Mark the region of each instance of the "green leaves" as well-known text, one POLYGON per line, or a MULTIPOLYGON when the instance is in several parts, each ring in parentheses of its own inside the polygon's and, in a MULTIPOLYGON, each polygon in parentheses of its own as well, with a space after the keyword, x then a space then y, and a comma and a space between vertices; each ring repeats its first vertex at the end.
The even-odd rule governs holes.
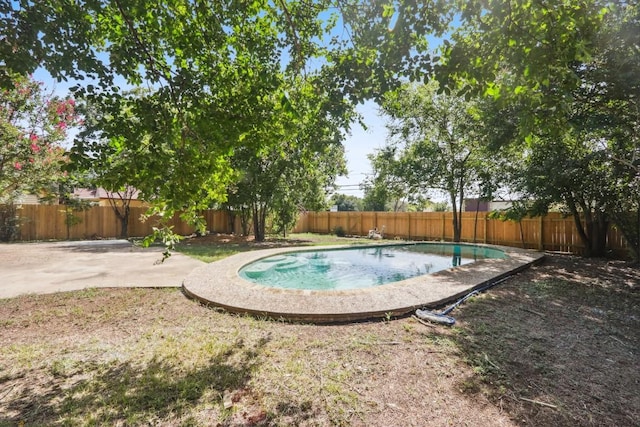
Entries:
POLYGON ((227 206, 235 212, 248 213, 252 217, 256 239, 260 240, 265 237, 267 219, 272 217, 275 230, 284 232, 293 225, 300 209, 315 209, 324 205, 325 191, 333 182, 337 174, 344 171, 343 149, 340 143, 343 137, 339 128, 350 120, 350 111, 341 109, 335 114, 331 100, 315 90, 311 82, 297 81, 285 90, 286 95, 276 94, 264 102, 271 102, 272 107, 261 123, 243 136, 244 144, 235 150, 231 160, 233 166, 239 173, 239 179, 229 186, 227 206))
POLYGON ((517 2, 501 0, 464 2, 460 4, 463 22, 452 34, 453 45, 443 50, 444 62, 437 70, 437 76, 441 83, 455 88, 471 81, 478 92, 494 98, 503 97, 527 97, 543 108, 554 106, 565 108, 566 95, 576 88, 579 83, 574 77, 573 64, 577 61, 587 61, 590 55, 594 35, 602 23, 610 3, 597 0, 565 1, 556 2, 551 6, 543 2, 517 2))
MULTIPOLYGON (((471 123, 502 141, 516 134, 521 145, 524 137, 544 128, 551 139, 566 135, 565 128, 574 118, 576 99, 596 114, 597 120, 581 122, 606 126, 615 117, 625 124, 613 126, 616 140, 627 139, 637 144, 637 53, 638 7, 625 2, 592 0, 560 0, 551 5, 540 1, 474 0, 462 2, 432 2, 426 7, 413 1, 389 1, 325 0, 311 3, 294 0, 236 2, 173 0, 95 0, 87 1, 43 0, 36 2, 0 2, 0 56, 6 64, 0 71, 0 84, 7 85, 10 69, 25 74, 43 65, 58 79, 85 79, 75 93, 85 101, 91 126, 78 143, 73 157, 97 164, 115 185, 129 180, 169 216, 175 210, 194 212, 199 207, 222 202, 229 186, 245 185, 236 178, 272 174, 271 186, 277 186, 283 169, 292 177, 302 170, 310 183, 320 189, 340 167, 332 167, 315 160, 340 156, 341 129, 348 128, 354 104, 370 98, 385 103, 395 137, 411 142, 410 159, 403 163, 405 170, 428 170, 430 180, 442 175, 442 188, 452 188, 447 166, 459 165, 458 177, 467 173, 472 150, 480 140, 471 123), (495 116, 495 131, 478 122, 479 112, 465 109, 464 104, 480 94, 495 104, 498 110, 511 112, 503 127, 495 116), (436 89, 428 85, 413 92, 401 86, 408 81, 427 82, 435 75, 442 84, 436 89), (445 37, 439 52, 429 51, 430 36, 445 37), (146 88, 135 93, 122 93, 132 86, 146 88), (441 153, 449 156, 449 162, 434 162, 441 153)), ((281 193, 282 206, 301 202, 291 193, 281 193)), ((528 147, 535 145, 536 139, 524 139, 528 147)), ((606 140, 612 134, 593 132, 606 140)))
POLYGON ((74 99, 62 99, 45 95, 40 84, 32 79, 12 74, 11 79, 12 88, 0 91, 0 203, 12 202, 17 197, 26 193, 45 198, 55 191, 56 181, 63 178, 62 166, 67 160, 64 150, 61 145, 70 129, 78 125, 74 99))

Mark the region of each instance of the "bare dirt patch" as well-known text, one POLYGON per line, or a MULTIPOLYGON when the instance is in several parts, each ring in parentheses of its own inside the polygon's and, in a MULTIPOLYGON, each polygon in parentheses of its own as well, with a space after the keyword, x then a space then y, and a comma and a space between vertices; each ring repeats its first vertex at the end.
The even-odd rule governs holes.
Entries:
POLYGON ((222 426, 321 425, 466 425, 470 426, 513 425, 640 425, 640 355, 640 273, 625 263, 551 255, 546 262, 518 275, 456 309, 452 314, 459 320, 454 328, 422 324, 412 317, 381 322, 319 326, 232 315, 201 306, 174 289, 102 289, 0 300, 0 425, 93 425, 218 425, 222 426))

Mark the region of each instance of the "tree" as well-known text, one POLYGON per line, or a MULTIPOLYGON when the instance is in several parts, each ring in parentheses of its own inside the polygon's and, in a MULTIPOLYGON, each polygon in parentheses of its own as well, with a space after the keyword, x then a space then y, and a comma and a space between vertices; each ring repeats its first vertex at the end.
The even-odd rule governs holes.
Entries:
POLYGON ((438 93, 438 83, 432 82, 424 86, 406 85, 387 96, 382 107, 383 111, 389 118, 387 126, 390 134, 390 144, 397 146, 398 154, 394 175, 402 182, 406 182, 414 195, 427 194, 432 189, 444 190, 449 197, 453 213, 454 242, 460 240, 462 223, 461 212, 465 194, 477 178, 479 169, 483 160, 479 136, 475 130, 479 117, 473 102, 465 102, 462 98, 438 93))
POLYGON ((526 98, 510 99, 508 109, 518 112, 516 122, 519 132, 511 133, 511 144, 496 144, 499 149, 495 154, 504 157, 504 152, 517 154, 508 158, 512 177, 510 185, 515 190, 522 192, 522 196, 533 201, 530 212, 534 214, 545 213, 550 206, 560 206, 573 217, 587 255, 602 256, 606 254, 607 231, 612 220, 620 227, 637 259, 640 254, 637 237, 640 233, 640 223, 637 215, 640 199, 636 184, 640 176, 633 166, 639 152, 638 127, 640 116, 638 107, 640 66, 638 51, 640 28, 637 7, 629 6, 606 13, 590 41, 589 55, 565 65, 572 74, 575 83, 564 92, 561 106, 537 105, 526 98), (541 123, 534 130, 529 127, 531 123, 541 123))
POLYGON ((285 233, 295 222, 300 210, 317 209, 325 204, 326 196, 325 189, 331 187, 337 174, 344 173, 345 167, 341 128, 347 126, 352 113, 349 108, 343 108, 341 114, 334 116, 326 106, 331 100, 316 92, 311 84, 300 84, 291 87, 289 98, 291 104, 278 102, 274 99, 269 115, 265 115, 261 126, 244 135, 247 141, 262 141, 263 145, 249 143, 235 149, 231 161, 233 168, 239 173, 239 178, 231 187, 233 194, 229 196, 234 211, 251 213, 255 239, 259 241, 265 240, 267 219, 271 216, 277 232, 285 233))
MULTIPOLYGON (((141 141, 152 156, 138 180, 142 193, 154 202, 155 211, 167 217, 183 209, 185 218, 195 222, 198 208, 224 200, 227 187, 234 179, 229 156, 246 142, 245 136, 261 126, 275 96, 287 104, 291 78, 317 77, 315 87, 333 101, 325 107, 339 111, 345 98, 354 103, 369 98, 378 99, 404 81, 428 81, 433 75, 441 82, 440 91, 487 96, 506 106, 515 101, 526 108, 516 109, 518 142, 523 149, 538 137, 536 130, 544 128, 558 140, 583 133, 567 132, 567 117, 573 114, 575 95, 586 80, 579 74, 590 69, 599 48, 603 63, 593 69, 617 71, 603 76, 609 107, 618 104, 628 121, 617 129, 632 135, 630 141, 637 145, 637 110, 632 110, 637 94, 636 77, 638 20, 637 5, 621 0, 563 0, 553 3, 504 0, 473 0, 462 2, 435 2, 427 7, 410 0, 365 2, 349 0, 310 3, 293 0, 229 2, 174 0, 85 1, 43 0, 36 2, 0 2, 1 61, 0 84, 6 86, 8 72, 28 73, 43 65, 57 78, 85 78, 86 83, 75 92, 116 112, 127 106, 137 119, 141 138, 128 141, 133 152, 141 141), (121 84, 150 87, 152 93, 139 100, 119 93, 121 84), (449 30, 450 36, 443 43, 439 59, 429 51, 427 35, 444 36, 449 30), (447 28, 454 16, 461 20, 458 28, 447 28), (608 20, 620 11, 626 14, 623 21, 608 20), (611 31, 601 31, 611 21, 611 31), (601 43, 609 34, 611 43, 601 43), (334 31, 340 21, 342 32, 334 31)), ((609 138, 605 152, 624 169, 630 158, 620 137, 609 138)), ((634 188, 634 174, 615 172, 622 183, 616 189, 634 188)), ((107 139, 120 137, 117 124, 105 126, 107 139)), ((262 146, 275 141, 250 140, 262 146)))
POLYGON ((373 175, 366 180, 363 186, 365 193, 364 201, 366 210, 373 211, 385 211, 389 210, 395 212, 399 211, 404 207, 406 198, 410 195, 410 189, 400 170, 401 166, 397 158, 398 151, 398 147, 394 146, 386 146, 367 156, 372 164, 373 175))
MULTIPOLYGON (((292 2, 196 2, 183 0, 144 1, 103 1, 71 3, 55 0, 25 4, 1 3, 3 39, 0 49, 7 68, 24 72, 43 65, 57 78, 85 79, 88 83, 74 87, 75 94, 88 101, 103 113, 98 138, 122 145, 122 150, 139 156, 136 180, 131 182, 152 205, 152 212, 168 219, 181 210, 184 219, 196 224, 199 209, 224 200, 227 186, 234 177, 229 160, 234 148, 242 146, 245 136, 261 126, 275 99, 284 104, 288 103, 282 71, 300 75, 308 58, 318 53, 310 41, 324 33, 324 26, 315 19, 317 7, 306 8, 292 2), (123 86, 148 86, 149 92, 142 94, 122 93, 119 88, 123 86)), ((254 140, 258 148, 266 142, 254 140)))
POLYGON ((435 73, 441 83, 441 89, 460 87, 466 92, 485 95, 506 100, 524 98, 531 108, 528 113, 529 120, 525 122, 530 130, 536 127, 534 111, 537 107, 563 109, 568 106, 565 96, 580 84, 571 65, 591 57, 594 39, 606 15, 626 1, 588 0, 561 0, 550 5, 545 2, 516 2, 509 0, 473 0, 457 3, 456 7, 461 21, 460 26, 451 33, 451 41, 444 42, 442 50, 443 60, 437 67, 435 73))
MULTIPOLYGON (((3 36, 0 52, 4 65, 0 73, 0 84, 6 84, 4 70, 27 73, 44 66, 55 78, 85 81, 74 88, 75 93, 115 113, 127 107, 136 117, 142 138, 128 141, 133 151, 142 139, 157 160, 147 164, 148 173, 135 184, 146 198, 153 201, 154 211, 168 217, 178 210, 184 210, 186 219, 195 220, 197 209, 223 200, 226 188, 233 178, 228 160, 232 151, 243 144, 245 134, 260 124, 274 95, 287 102, 287 87, 282 76, 307 78, 316 75, 316 90, 326 93, 331 101, 324 106, 340 112, 345 98, 355 102, 380 94, 417 69, 430 70, 432 60, 425 37, 431 31, 441 34, 446 28, 445 2, 424 9, 410 2, 323 1, 311 3, 294 0, 231 2, 175 0, 106 0, 70 2, 63 0, 44 0, 36 2, 0 2, 0 26, 3 36), (141 99, 123 95, 119 86, 147 86, 152 92, 141 99), (342 21, 344 36, 337 36, 333 29, 342 21)), ((120 138, 119 124, 105 124, 104 138, 120 138)))
POLYGON ((356 196, 343 194, 339 193, 334 193, 329 200, 329 204, 333 206, 337 206, 338 211, 363 211, 363 200, 356 196))
MULTIPOLYGON (((75 140, 70 155, 71 162, 68 169, 85 176, 85 184, 95 188, 103 188, 106 192, 109 203, 120 223, 120 237, 128 239, 128 227, 131 203, 134 196, 140 192, 134 185, 140 185, 145 188, 142 182, 149 166, 155 159, 155 155, 149 149, 148 139, 149 135, 142 131, 139 120, 132 112, 133 108, 129 102, 121 104, 122 108, 118 111, 111 109, 104 111, 101 104, 93 104, 88 100, 78 105, 79 109, 85 117, 83 129, 75 140)), ((135 90, 125 94, 132 101, 150 95, 150 91, 135 90)))
POLYGON ((373 185, 365 183, 363 187, 364 191, 363 208, 364 211, 387 211, 387 203, 388 195, 386 190, 383 185, 377 184, 375 180, 373 185))
POLYGON ((601 29, 597 34, 594 53, 590 61, 576 68, 582 83, 576 97, 581 107, 571 117, 572 124, 596 143, 596 152, 602 152, 607 168, 606 190, 608 194, 606 212, 623 234, 636 261, 640 263, 640 48, 640 5, 625 4, 606 15, 601 29))
POLYGON ((31 78, 13 75, 13 84, 10 88, 1 90, 0 109, 0 202, 11 203, 18 196, 24 193, 31 193, 43 197, 55 191, 55 181, 63 176, 62 166, 66 159, 61 143, 66 137, 68 129, 77 124, 73 99, 63 99, 44 94, 41 85, 31 78))

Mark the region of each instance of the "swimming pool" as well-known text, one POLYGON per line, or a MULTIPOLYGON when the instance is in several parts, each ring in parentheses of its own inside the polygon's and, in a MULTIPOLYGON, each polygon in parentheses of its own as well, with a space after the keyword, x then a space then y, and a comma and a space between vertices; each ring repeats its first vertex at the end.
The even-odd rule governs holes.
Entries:
MULTIPOLYGON (((491 248, 504 252, 504 258, 484 258, 461 266, 372 287, 352 289, 325 289, 321 290, 291 289, 261 285, 249 281, 240 275, 241 268, 271 256, 285 256, 303 251, 300 247, 292 248, 277 248, 239 253, 195 269, 183 280, 183 290, 185 294, 206 304, 233 312, 318 323, 342 322, 404 315, 423 307, 437 307, 456 299, 475 289, 515 273, 542 259, 545 255, 540 252, 515 248, 483 245, 474 245, 479 248, 491 248)), ((391 245, 386 244, 356 245, 357 248, 370 250, 391 245)), ((355 246, 325 248, 337 251, 355 246)), ((432 244, 453 245, 433 242, 432 244)), ((398 243, 401 247, 407 243, 398 243)))
POLYGON ((503 251, 489 247, 457 244, 422 243, 417 244, 394 245, 370 247, 354 247, 328 250, 324 249, 283 254, 264 258, 249 264, 240 269, 239 276, 247 280, 265 286, 288 289, 327 290, 339 290, 358 289, 378 286, 436 272, 490 258, 502 259, 506 257, 503 251))

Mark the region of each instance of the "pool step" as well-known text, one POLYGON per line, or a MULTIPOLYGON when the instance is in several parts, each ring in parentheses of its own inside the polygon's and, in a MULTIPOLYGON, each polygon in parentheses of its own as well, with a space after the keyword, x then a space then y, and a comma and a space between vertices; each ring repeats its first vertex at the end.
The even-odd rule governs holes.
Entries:
POLYGON ((297 269, 304 267, 308 265, 308 261, 303 258, 293 258, 292 256, 293 260, 291 263, 288 259, 287 262, 281 262, 275 265, 275 270, 279 272, 284 272, 297 269))
POLYGON ((254 279, 262 277, 270 270, 274 268, 275 264, 269 263, 261 263, 250 266, 244 270, 244 274, 248 277, 254 279))

